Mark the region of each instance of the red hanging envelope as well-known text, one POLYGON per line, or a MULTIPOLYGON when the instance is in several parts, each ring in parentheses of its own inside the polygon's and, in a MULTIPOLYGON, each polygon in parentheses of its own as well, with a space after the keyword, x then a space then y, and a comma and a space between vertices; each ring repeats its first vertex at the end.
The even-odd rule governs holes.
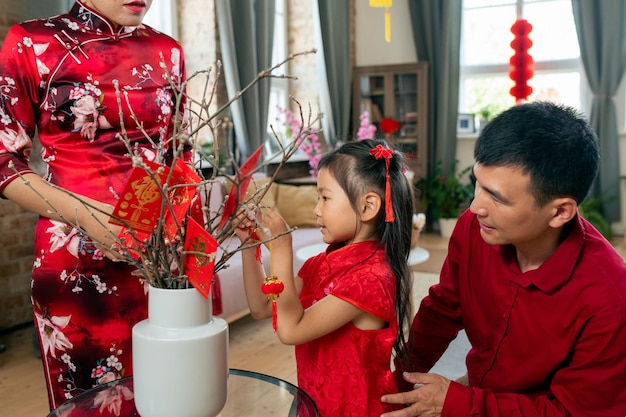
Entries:
POLYGON ((167 208, 165 211, 164 232, 165 236, 171 241, 175 241, 180 228, 184 221, 186 215, 197 190, 197 186, 201 181, 200 177, 185 163, 179 157, 174 166, 174 171, 169 181, 168 201, 171 205, 171 209, 167 208))
POLYGON ((230 190, 229 194, 225 203, 223 212, 218 227, 219 230, 226 224, 237 208, 237 203, 243 200, 251 179, 251 173, 256 166, 262 152, 264 145, 261 145, 240 167, 236 182, 239 182, 239 187, 233 185, 230 190))
POLYGON ((218 244, 217 240, 200 225, 194 220, 188 217, 186 235, 184 247, 185 252, 184 261, 184 271, 187 276, 190 283, 207 299, 209 294, 214 273, 214 265, 217 252, 218 244))

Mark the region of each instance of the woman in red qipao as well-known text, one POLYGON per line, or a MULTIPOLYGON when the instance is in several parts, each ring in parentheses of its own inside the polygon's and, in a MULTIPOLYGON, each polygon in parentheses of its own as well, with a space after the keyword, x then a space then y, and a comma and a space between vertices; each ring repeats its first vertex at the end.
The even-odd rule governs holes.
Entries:
MULTIPOLYGON (((411 276, 407 262, 410 248, 413 206, 410 186, 404 175, 401 155, 376 140, 350 142, 325 156, 320 160, 317 186, 319 199, 314 211, 325 243, 329 244, 326 251, 307 260, 295 278, 293 272, 291 234, 280 235, 288 230, 285 221, 275 212, 264 213, 256 232, 262 240, 272 236, 281 236, 271 242, 272 273, 284 283, 284 290, 275 301, 277 333, 283 343, 296 345, 298 383, 314 400, 322 417, 348 417, 377 416, 400 407, 380 402, 386 389, 395 390, 390 364, 393 351, 398 352, 404 344, 404 332, 409 321, 409 298, 411 276)), ((246 293, 252 315, 257 318, 272 316, 272 305, 259 288, 264 278, 263 267, 256 261, 254 248, 242 252, 246 293)), ((255 223, 252 219, 243 223, 237 233, 241 239, 246 239, 255 223)))
POLYGON ((78 0, 68 14, 14 25, 3 42, 0 57, 0 190, 2 196, 41 216, 35 232, 35 258, 32 276, 32 298, 51 409, 95 385, 131 374, 131 327, 147 316, 147 302, 144 282, 135 269, 124 263, 113 263, 116 254, 103 246, 97 247, 82 233, 62 220, 73 219, 95 240, 112 243, 106 225, 117 195, 122 192, 132 168, 130 152, 120 138, 121 127, 115 83, 122 93, 123 121, 132 145, 132 154, 148 160, 156 160, 155 152, 130 116, 133 112, 143 124, 143 129, 155 142, 166 135, 178 110, 174 108, 174 94, 164 72, 175 82, 183 81, 185 73, 182 49, 175 40, 140 23, 153 1, 143 0, 130 3, 122 0, 78 0), (32 139, 37 131, 42 147, 42 157, 48 169, 45 181, 28 168, 32 139), (79 199, 91 202, 105 212, 90 212, 79 199))

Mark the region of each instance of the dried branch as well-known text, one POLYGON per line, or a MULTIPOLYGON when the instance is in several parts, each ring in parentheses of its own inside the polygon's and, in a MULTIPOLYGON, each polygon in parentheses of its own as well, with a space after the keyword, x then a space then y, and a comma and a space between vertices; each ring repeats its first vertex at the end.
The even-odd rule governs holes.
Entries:
MULTIPOLYGON (((129 242, 111 234, 124 261, 136 267, 146 280, 153 285, 163 287, 182 287, 187 285, 187 277, 183 271, 185 256, 200 256, 212 257, 216 255, 184 250, 186 218, 179 222, 175 215, 175 206, 169 197, 181 188, 194 187, 203 200, 204 228, 219 242, 220 254, 214 265, 215 273, 227 267, 229 259, 239 251, 265 244, 285 233, 260 242, 249 239, 242 242, 234 249, 226 244, 233 238, 238 215, 253 212, 261 206, 261 201, 284 165, 294 154, 304 139, 313 132, 320 132, 315 126, 320 123, 321 114, 313 117, 310 107, 306 119, 299 101, 292 98, 300 109, 301 128, 288 143, 282 143, 274 131, 274 136, 280 145, 280 151, 266 159, 251 172, 247 176, 266 169, 270 162, 279 159, 277 167, 265 186, 258 187, 241 201, 236 201, 236 211, 219 231, 214 227, 222 216, 225 201, 218 207, 209 207, 213 186, 219 186, 217 175, 239 191, 244 180, 232 154, 227 154, 233 174, 228 173, 222 165, 219 146, 216 140, 213 155, 203 155, 200 159, 214 168, 211 178, 188 184, 173 183, 175 162, 191 151, 196 154, 200 134, 208 129, 215 139, 217 129, 230 122, 221 114, 263 78, 294 78, 288 75, 276 75, 272 72, 299 56, 317 52, 311 50, 291 55, 283 61, 258 73, 257 77, 215 111, 211 112, 210 108, 217 94, 218 79, 221 75, 221 63, 217 63, 215 68, 194 72, 184 83, 176 84, 168 71, 163 58, 161 67, 164 71, 174 98, 175 111, 169 136, 165 137, 165 132, 156 140, 150 137, 133 109, 126 93, 119 88, 118 81, 114 80, 120 125, 119 139, 123 142, 132 160, 132 166, 145 170, 156 185, 162 198, 158 223, 147 239, 143 238, 122 219, 116 218, 116 222, 126 228, 129 242), (130 117, 157 155, 157 162, 163 166, 154 172, 150 169, 129 137, 123 116, 130 117), (199 100, 187 95, 186 86, 195 77, 204 77, 203 97, 199 100), (165 237, 165 217, 175 219, 176 236, 165 237), (165 181, 158 181, 165 167, 169 168, 165 181)), ((76 219, 65 219, 44 196, 37 193, 50 207, 50 212, 92 239, 96 245, 105 245, 87 233, 76 219)), ((65 190, 96 218, 93 213, 109 214, 65 190)), ((98 220, 103 228, 109 227, 98 220)), ((30 186, 27 180, 22 177, 23 181, 30 186)))

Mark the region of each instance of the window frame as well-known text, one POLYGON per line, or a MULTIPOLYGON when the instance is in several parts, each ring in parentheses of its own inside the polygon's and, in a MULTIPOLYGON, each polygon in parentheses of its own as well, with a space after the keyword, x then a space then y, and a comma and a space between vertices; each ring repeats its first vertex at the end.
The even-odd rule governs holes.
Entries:
POLYGON ((150 9, 144 18, 143 22, 149 26, 176 39, 179 37, 176 15, 177 17, 177 4, 175 0, 159 0, 158 5, 153 3, 150 9))
MULTIPOLYGON (((576 58, 549 60, 535 61, 533 66, 534 74, 533 78, 538 75, 559 72, 576 72, 580 74, 579 96, 579 110, 588 117, 590 116, 591 102, 593 95, 588 84, 581 56, 576 58)), ((492 76, 505 77, 509 78, 510 64, 506 63, 478 65, 463 65, 462 60, 460 64, 459 103, 459 113, 465 113, 469 111, 466 105, 466 95, 465 86, 468 79, 475 78, 479 78, 492 76)), ((616 103, 622 103, 622 111, 618 110, 620 115, 624 116, 624 82, 616 95, 616 103)), ((517 0, 518 11, 522 8, 526 0, 517 0)), ((461 38, 461 56, 463 56, 464 50, 464 45, 463 38, 461 38)), ((464 2, 462 14, 465 14, 466 10, 464 2)), ((529 83, 532 87, 532 78, 529 83)), ((623 122, 619 125, 624 126, 623 122)))

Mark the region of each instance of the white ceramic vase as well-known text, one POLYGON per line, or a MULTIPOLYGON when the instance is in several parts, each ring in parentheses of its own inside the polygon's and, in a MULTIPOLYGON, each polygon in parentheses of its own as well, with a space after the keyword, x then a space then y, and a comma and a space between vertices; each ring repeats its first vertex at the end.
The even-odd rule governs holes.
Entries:
POLYGON ((456 218, 441 218, 439 219, 438 220, 440 233, 442 237, 449 238, 451 235, 456 225, 458 219, 456 218))
POLYGON ((217 415, 225 405, 228 388, 228 326, 225 320, 213 317, 211 299, 207 300, 195 289, 165 289, 150 287, 148 294, 148 318, 136 324, 132 330, 134 399, 137 410, 141 417, 212 417, 217 415))

